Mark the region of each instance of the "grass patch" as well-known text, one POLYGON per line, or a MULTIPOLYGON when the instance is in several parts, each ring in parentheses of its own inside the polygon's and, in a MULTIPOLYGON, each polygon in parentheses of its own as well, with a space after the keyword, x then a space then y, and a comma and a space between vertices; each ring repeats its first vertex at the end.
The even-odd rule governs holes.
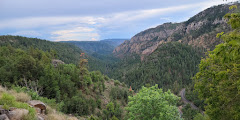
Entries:
POLYGON ((25 117, 21 119, 28 120, 35 120, 36 118, 36 113, 35 109, 29 106, 28 104, 20 102, 17 102, 15 97, 7 93, 3 93, 0 99, 0 104, 5 106, 3 107, 6 109, 10 107, 20 108, 28 110, 29 112, 27 116, 23 116, 25 117))

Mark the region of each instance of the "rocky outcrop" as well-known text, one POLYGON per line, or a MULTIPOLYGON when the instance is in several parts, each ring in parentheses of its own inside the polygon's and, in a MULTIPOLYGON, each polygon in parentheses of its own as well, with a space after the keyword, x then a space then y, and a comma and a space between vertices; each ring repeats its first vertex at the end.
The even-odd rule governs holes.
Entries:
MULTIPOLYGON (((38 100, 34 100, 30 101, 27 103, 33 107, 36 107, 34 108, 41 110, 39 112, 42 114, 45 110, 46 112, 46 105, 42 102, 38 100)), ((38 110, 37 109, 37 111, 38 111, 38 110)))
POLYGON ((10 120, 20 120, 24 118, 24 116, 28 115, 29 111, 25 109, 21 109, 17 108, 19 109, 15 109, 9 112, 8 116, 10 120))
POLYGON ((56 67, 61 64, 66 64, 62 61, 57 59, 52 59, 52 63, 54 66, 55 67, 56 67))
POLYGON ((25 109, 13 108, 8 109, 10 110, 3 109, 1 105, 0 108, 0 120, 21 120, 25 117, 24 116, 28 115, 29 111, 25 109))
POLYGON ((216 38, 216 34, 220 32, 227 32, 231 30, 230 27, 223 18, 224 15, 229 12, 229 6, 231 5, 221 5, 213 7, 207 9, 191 18, 187 21, 180 23, 166 23, 162 25, 160 25, 155 28, 153 28, 143 31, 132 37, 130 41, 126 41, 115 49, 113 52, 116 56, 120 57, 124 57, 126 55, 136 54, 140 55, 143 60, 143 57, 148 55, 155 51, 159 45, 168 42, 172 42, 174 41, 194 46, 199 47, 205 48, 210 50, 214 48, 215 46, 221 42, 221 40, 216 38))
POLYGON ((0 120, 9 120, 8 116, 5 114, 1 114, 0 116, 0 120))

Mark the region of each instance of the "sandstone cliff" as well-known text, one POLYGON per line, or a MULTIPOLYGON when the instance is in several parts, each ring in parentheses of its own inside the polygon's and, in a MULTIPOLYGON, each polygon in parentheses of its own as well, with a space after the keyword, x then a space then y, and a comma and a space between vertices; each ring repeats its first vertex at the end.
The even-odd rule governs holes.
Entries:
POLYGON ((132 37, 130 41, 126 41, 116 48, 113 52, 116 56, 120 57, 124 57, 126 55, 137 54, 141 56, 142 58, 150 54, 155 50, 156 50, 159 45, 165 43, 175 41, 186 44, 199 47, 202 47, 209 50, 213 49, 215 46, 221 42, 221 40, 216 38, 216 34, 220 32, 227 32, 231 30, 230 26, 229 26, 223 18, 224 15, 229 12, 229 6, 231 5, 218 5, 220 6, 215 6, 207 9, 194 16, 187 21, 180 23, 166 23, 162 25, 156 26, 158 27, 148 29, 139 33, 132 37))

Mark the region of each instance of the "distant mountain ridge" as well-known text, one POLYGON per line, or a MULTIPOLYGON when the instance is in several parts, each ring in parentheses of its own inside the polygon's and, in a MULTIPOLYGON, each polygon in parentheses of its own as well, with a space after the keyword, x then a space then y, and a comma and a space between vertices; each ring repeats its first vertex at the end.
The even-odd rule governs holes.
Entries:
POLYGON ((105 40, 100 40, 100 42, 105 42, 115 47, 119 46, 121 44, 126 40, 130 40, 128 39, 103 39, 105 40))
POLYGON ((61 41, 59 42, 69 43, 75 45, 80 48, 86 52, 90 54, 97 53, 97 54, 101 54, 105 55, 112 54, 113 51, 115 47, 116 47, 121 44, 126 40, 129 40, 127 39, 104 39, 106 40, 94 41, 61 41))
MULTIPOLYGON (((141 32, 132 37, 130 41, 126 41, 116 48, 114 50, 114 54, 119 57, 123 57, 127 55, 136 54, 141 55, 142 59, 150 54, 156 50, 158 46, 164 43, 172 42, 176 41, 182 43, 194 46, 201 47, 206 49, 211 50, 218 44, 222 41, 220 39, 216 38, 216 34, 220 32, 227 32, 231 30, 229 26, 223 18, 226 13, 230 12, 228 3, 223 5, 220 5, 209 8, 199 13, 188 20, 184 22, 178 23, 165 23, 154 28, 151 28, 141 32)), ((235 3, 235 4, 239 6, 239 3, 235 3)))

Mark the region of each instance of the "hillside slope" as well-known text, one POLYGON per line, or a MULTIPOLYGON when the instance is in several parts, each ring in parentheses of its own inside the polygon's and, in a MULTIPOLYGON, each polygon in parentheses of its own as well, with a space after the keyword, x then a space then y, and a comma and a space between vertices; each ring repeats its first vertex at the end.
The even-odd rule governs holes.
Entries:
POLYGON ((130 41, 126 41, 114 50, 114 54, 119 57, 123 57, 126 55, 137 54, 141 56, 142 58, 150 54, 156 50, 160 44, 176 41, 182 43, 194 46, 206 48, 206 49, 211 50, 213 49, 215 45, 219 44, 221 40, 216 38, 216 34, 220 32, 226 32, 230 31, 230 27, 228 26, 226 22, 223 18, 224 15, 229 12, 229 6, 231 5, 219 5, 207 9, 194 16, 187 21, 179 23, 166 23, 162 25, 160 25, 155 28, 151 28, 141 32, 132 37, 130 41))
POLYGON ((110 75, 111 78, 117 79, 129 85, 134 89, 138 89, 142 86, 159 84, 157 85, 165 90, 170 89, 177 93, 184 85, 188 85, 192 83, 191 78, 195 75, 198 70, 198 66, 197 66, 200 62, 201 58, 204 54, 204 50, 197 48, 195 48, 189 45, 185 45, 177 42, 170 42, 159 45, 157 49, 142 61, 141 62, 140 57, 136 57, 139 55, 136 55, 133 57, 124 58, 120 63, 113 67, 113 71, 110 75))
MULTIPOLYGON (((57 60, 53 61, 51 53, 47 52, 31 47, 25 50, 15 48, 10 45, 0 47, 0 81, 1 85, 9 88, 17 86, 18 90, 31 94, 31 97, 38 98, 39 95, 53 100, 46 104, 53 104, 61 111, 65 113, 83 117, 87 118, 91 115, 97 116, 101 119, 109 119, 108 116, 113 117, 113 115, 119 119, 124 118, 123 107, 127 104, 129 95, 128 88, 124 85, 117 81, 113 81, 106 76, 99 72, 94 71, 90 73, 87 68, 87 59, 81 58, 78 66, 71 64, 65 64, 62 62, 59 64, 54 64, 57 60), (116 112, 109 114, 107 107, 108 104, 114 104, 116 112), (107 110, 107 113, 103 112, 107 110)), ((5 105, 1 101, 0 99, 0 105, 5 105)))
POLYGON ((56 58, 60 59, 66 63, 72 63, 77 64, 80 58, 80 55, 83 51, 79 48, 73 45, 68 44, 66 43, 52 42, 45 40, 34 38, 30 38, 19 36, 15 36, 8 35, 4 36, 0 36, 0 46, 5 46, 10 45, 15 48, 20 48, 24 50, 28 50, 31 47, 41 50, 50 52, 56 58))

